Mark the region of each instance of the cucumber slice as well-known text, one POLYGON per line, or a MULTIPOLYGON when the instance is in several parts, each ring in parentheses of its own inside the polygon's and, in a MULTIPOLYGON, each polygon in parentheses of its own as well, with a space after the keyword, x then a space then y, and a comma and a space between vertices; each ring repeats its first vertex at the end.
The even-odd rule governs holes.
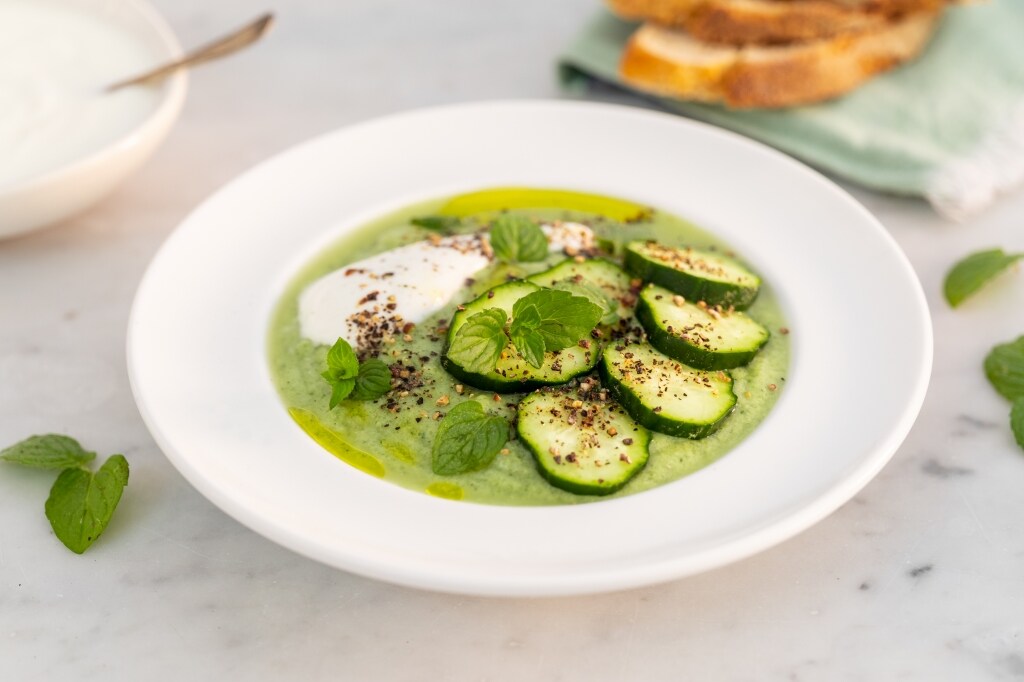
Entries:
MULTIPOLYGON (((463 382, 479 389, 503 393, 525 392, 543 386, 563 384, 575 377, 591 370, 596 364, 600 356, 600 345, 596 341, 587 348, 575 346, 545 354, 542 367, 534 368, 516 353, 514 347, 509 347, 494 369, 484 374, 469 371, 449 359, 446 352, 442 357, 442 366, 453 376, 463 382)), ((494 287, 464 306, 453 317, 449 327, 447 342, 449 346, 460 328, 470 316, 489 308, 500 308, 510 316, 515 301, 539 289, 538 285, 524 281, 514 281, 494 287)))
POLYGON ((674 436, 695 439, 706 437, 717 429, 732 410, 736 402, 731 378, 725 371, 707 372, 695 370, 664 355, 649 345, 641 343, 627 346, 616 346, 605 349, 600 369, 603 380, 616 396, 630 415, 640 424, 652 430, 674 436))
POLYGON ((584 282, 597 287, 609 299, 617 304, 617 316, 622 317, 629 316, 636 299, 635 292, 631 290, 631 276, 615 264, 603 259, 590 259, 577 262, 573 259, 566 259, 549 269, 530 276, 527 280, 545 287, 551 287, 560 282, 566 281, 578 284, 584 282))
POLYGON ((589 495, 607 495, 624 487, 647 464, 650 433, 628 416, 621 406, 610 400, 603 401, 585 398, 575 392, 555 391, 538 391, 526 397, 518 406, 517 432, 520 439, 532 453, 542 476, 554 486, 573 493, 589 495))
POLYGON ((662 286, 693 301, 704 301, 708 304, 743 309, 750 306, 757 296, 761 282, 760 278, 741 265, 730 259, 720 255, 688 248, 667 247, 654 242, 633 241, 627 244, 624 263, 627 270, 645 280, 662 286))
POLYGON ((746 314, 733 310, 723 310, 716 306, 700 305, 687 301, 680 295, 653 284, 642 289, 637 308, 637 317, 646 330, 650 344, 663 353, 691 367, 705 370, 728 369, 747 364, 768 340, 769 332, 746 314))

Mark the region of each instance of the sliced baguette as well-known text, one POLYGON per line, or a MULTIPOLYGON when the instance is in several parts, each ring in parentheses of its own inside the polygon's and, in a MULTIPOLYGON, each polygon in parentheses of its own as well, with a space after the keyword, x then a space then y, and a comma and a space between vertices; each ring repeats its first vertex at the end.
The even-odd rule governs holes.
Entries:
POLYGON ((620 63, 620 74, 629 85, 651 93, 680 99, 722 103, 735 108, 775 108, 819 102, 844 94, 876 75, 916 56, 927 45, 939 13, 918 13, 892 21, 877 29, 845 34, 832 38, 785 46, 730 47, 702 42, 684 32, 650 24, 641 26, 628 41, 620 63))
POLYGON ((782 44, 831 37, 844 33, 879 28, 893 17, 913 12, 936 11, 948 4, 949 0, 607 0, 610 8, 625 19, 649 21, 682 28, 701 41, 738 45, 755 44, 782 44))

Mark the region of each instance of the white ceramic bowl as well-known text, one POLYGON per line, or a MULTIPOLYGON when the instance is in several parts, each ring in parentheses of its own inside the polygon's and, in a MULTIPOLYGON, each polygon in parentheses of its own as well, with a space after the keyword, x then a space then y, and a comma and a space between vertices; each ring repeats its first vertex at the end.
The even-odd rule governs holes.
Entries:
MULTIPOLYGON (((81 212, 110 192, 148 158, 165 138, 180 113, 186 95, 187 77, 183 71, 168 78, 159 88, 159 99, 149 115, 134 126, 127 128, 110 144, 44 174, 10 184, 0 184, 0 239, 50 225, 81 212)), ((182 54, 181 46, 171 29, 154 7, 144 0, 60 0, 65 3, 90 12, 130 33, 153 51, 153 66, 178 57, 182 54)))
POLYGON ((170 460, 196 488, 233 517, 290 548, 335 566, 408 585, 475 594, 532 595, 582 593, 636 586, 706 570, 766 549, 815 523, 847 501, 883 467, 910 429, 926 393, 932 354, 931 324, 922 290, 907 260, 879 223, 847 194, 817 173, 780 153, 731 133, 668 115, 608 105, 548 102, 500 102, 439 108, 394 116, 325 135, 266 162, 229 184, 190 215, 160 250, 139 288, 129 327, 128 361, 133 390, 145 423, 170 460), (417 201, 485 187, 523 185, 581 190, 623 197, 689 218, 733 244, 777 292, 792 330, 793 359, 779 403, 752 435, 721 459, 690 476, 639 494, 581 505, 552 507, 500 507, 439 499, 363 474, 322 450, 288 416, 269 375, 266 341, 271 312, 288 281, 317 251, 375 216, 417 201))

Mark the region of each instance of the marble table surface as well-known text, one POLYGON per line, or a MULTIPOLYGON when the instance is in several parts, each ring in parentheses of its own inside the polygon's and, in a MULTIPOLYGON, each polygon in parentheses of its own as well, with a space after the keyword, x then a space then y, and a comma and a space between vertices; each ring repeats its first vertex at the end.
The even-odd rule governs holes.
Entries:
MULTIPOLYGON (((877 479, 831 517, 786 543, 735 565, 670 584, 600 596, 538 600, 466 598, 404 589, 334 570, 294 554, 247 530, 206 501, 171 467, 147 433, 133 404, 125 372, 124 337, 131 298, 148 261, 171 230, 199 202, 249 165, 314 134, 384 113, 437 103, 504 97, 558 97, 552 58, 596 5, 596 0, 452 0, 444 3, 386 0, 280 2, 278 28, 266 42, 249 53, 195 72, 183 118, 158 154, 113 196, 77 219, 43 232, 0 244, 0 444, 39 432, 67 432, 99 452, 124 452, 133 466, 130 486, 106 535, 82 557, 70 553, 52 536, 41 509, 52 477, 4 466, 0 478, 0 680, 39 680, 239 679, 448 680, 1013 680, 1024 676, 1024 458, 1008 431, 1007 406, 988 386, 979 365, 992 344, 1024 334, 1024 276, 1010 277, 953 313, 942 301, 939 288, 949 264, 972 249, 997 245, 1024 251, 1024 191, 965 224, 948 224, 921 203, 850 189, 886 225, 908 254, 924 285, 935 321, 936 357, 932 383, 922 414, 907 440, 877 479)), ((158 4, 187 44, 200 42, 266 8, 252 1, 161 0, 158 4)))

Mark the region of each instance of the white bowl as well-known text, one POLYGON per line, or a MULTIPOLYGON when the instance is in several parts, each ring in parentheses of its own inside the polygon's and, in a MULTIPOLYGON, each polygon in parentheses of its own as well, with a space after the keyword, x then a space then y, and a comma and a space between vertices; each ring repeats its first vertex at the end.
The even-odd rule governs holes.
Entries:
POLYGON ((190 215, 161 249, 140 286, 129 325, 128 370, 141 415, 164 453, 197 489, 241 522, 294 550, 341 568, 408 585, 473 594, 546 595, 591 592, 636 586, 706 570, 763 550, 812 525, 847 501, 883 467, 908 432, 923 401, 933 354, 930 320, 923 292, 907 260, 883 227, 846 193, 809 168, 767 147, 710 126, 637 109, 580 103, 499 102, 448 107, 398 115, 332 133, 273 158, 229 184, 190 215), (778 295, 792 330, 792 363, 778 404, 754 433, 718 461, 685 478, 636 495, 574 506, 502 507, 439 499, 374 478, 338 460, 310 439, 288 416, 270 377, 266 343, 271 311, 294 273, 324 246, 376 216, 413 202, 489 186, 554 187, 620 196, 692 219, 730 243, 761 272, 778 295))
MULTIPOLYGON (((50 225, 82 211, 110 192, 150 156, 167 135, 180 112, 185 98, 187 78, 183 71, 168 78, 160 87, 159 99, 148 116, 132 127, 128 127, 110 144, 43 174, 9 184, 0 184, 0 239, 50 225)), ((182 55, 182 49, 172 30, 154 7, 144 0, 62 0, 65 4, 84 9, 125 30, 151 48, 154 54, 153 66, 174 59, 182 55)))

